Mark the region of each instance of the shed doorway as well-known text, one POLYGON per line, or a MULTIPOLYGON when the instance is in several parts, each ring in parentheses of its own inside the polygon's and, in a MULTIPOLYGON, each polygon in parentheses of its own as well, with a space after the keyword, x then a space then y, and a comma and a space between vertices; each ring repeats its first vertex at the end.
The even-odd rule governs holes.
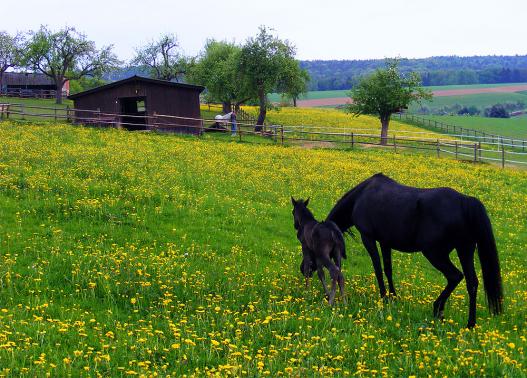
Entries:
POLYGON ((146 97, 124 97, 119 99, 121 119, 121 123, 123 127, 129 130, 146 130, 148 122, 146 116, 147 116, 146 105, 146 97))

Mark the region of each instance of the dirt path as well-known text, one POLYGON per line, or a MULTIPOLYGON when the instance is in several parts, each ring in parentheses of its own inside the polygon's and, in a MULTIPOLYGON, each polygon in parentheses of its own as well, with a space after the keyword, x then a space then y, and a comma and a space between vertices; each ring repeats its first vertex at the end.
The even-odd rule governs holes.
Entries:
MULTIPOLYGON (((432 91, 433 95, 438 97, 445 96, 456 96, 473 94, 494 93, 512 93, 527 90, 527 84, 523 84, 521 85, 507 86, 483 88, 458 89, 442 90, 438 90, 432 91)), ((350 103, 350 98, 341 97, 339 98, 311 99, 309 100, 298 100, 296 104, 300 107, 334 106, 350 103)))

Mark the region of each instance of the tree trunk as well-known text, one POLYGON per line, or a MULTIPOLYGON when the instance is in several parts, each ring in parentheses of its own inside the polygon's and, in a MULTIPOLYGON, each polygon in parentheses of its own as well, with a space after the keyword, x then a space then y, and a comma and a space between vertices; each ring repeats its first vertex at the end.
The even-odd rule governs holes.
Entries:
POLYGON ((57 88, 55 97, 56 101, 56 104, 62 104, 62 97, 63 99, 62 93, 62 89, 64 82, 64 78, 60 77, 56 77, 58 78, 55 78, 55 83, 57 88))
POLYGON ((293 106, 296 107, 297 107, 297 99, 294 95, 292 99, 293 99, 293 106))
POLYGON ((224 114, 228 113, 232 111, 232 106, 230 102, 223 102, 222 105, 222 110, 224 114))
POLYGON ((262 130, 264 123, 266 115, 267 106, 266 105, 266 95, 263 89, 259 89, 258 93, 259 99, 259 113, 257 121, 255 127, 255 132, 258 132, 262 130))
POLYGON ((3 81, 4 71, 0 69, 0 96, 3 92, 3 81))
POLYGON ((381 145, 386 145, 388 140, 388 130, 390 118, 390 116, 385 116, 381 117, 381 145))

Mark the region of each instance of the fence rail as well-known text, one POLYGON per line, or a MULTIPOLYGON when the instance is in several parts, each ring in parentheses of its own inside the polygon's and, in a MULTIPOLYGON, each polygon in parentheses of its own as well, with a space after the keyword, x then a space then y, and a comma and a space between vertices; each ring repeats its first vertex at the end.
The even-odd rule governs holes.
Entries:
MULTIPOLYGON (((240 141, 249 136, 265 137, 277 144, 286 145, 293 145, 315 143, 323 147, 352 149, 358 146, 372 146, 396 151, 405 150, 420 151, 436 157, 447 156, 462 160, 497 163, 503 166, 527 166, 527 153, 518 148, 518 144, 504 143, 505 139, 494 142, 480 139, 467 140, 459 135, 450 135, 439 138, 425 132, 412 133, 403 131, 391 132, 386 139, 381 139, 379 130, 365 129, 351 129, 309 126, 264 125, 261 131, 256 131, 255 123, 239 121, 237 135, 240 141)), ((201 135, 205 132, 212 131, 231 134, 230 125, 223 125, 212 119, 182 117, 158 114, 148 115, 127 115, 82 109, 45 107, 23 104, 9 103, 11 104, 0 104, 0 115, 2 119, 43 120, 61 121, 90 126, 181 132, 201 135)), ((257 142, 263 139, 251 138, 250 142, 257 142)))
MULTIPOLYGON (((0 96, 22 98, 41 98, 46 99, 55 98, 57 92, 56 90, 36 89, 14 88, 5 89, 0 91, 0 96)), ((66 96, 68 93, 65 91, 63 91, 63 96, 66 96)))

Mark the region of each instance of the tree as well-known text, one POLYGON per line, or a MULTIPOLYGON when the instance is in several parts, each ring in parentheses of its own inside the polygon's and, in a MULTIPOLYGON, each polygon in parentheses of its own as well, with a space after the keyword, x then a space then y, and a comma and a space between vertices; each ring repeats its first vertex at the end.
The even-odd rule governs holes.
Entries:
POLYGON ((308 84, 310 80, 310 76, 306 70, 302 69, 297 61, 293 60, 288 62, 287 66, 283 67, 283 71, 279 81, 278 87, 277 89, 280 94, 281 92, 283 97, 293 100, 293 106, 297 107, 297 99, 308 91, 308 84))
POLYGON ((267 94, 277 88, 286 67, 290 67, 292 61, 294 61, 295 49, 288 41, 283 41, 269 33, 266 27, 262 26, 259 30, 259 34, 255 37, 249 38, 241 48, 238 70, 239 76, 245 92, 249 94, 251 98, 257 98, 259 103, 259 113, 256 126, 254 131, 260 131, 265 120, 267 107, 267 94))
POLYGON ((172 80, 179 81, 181 77, 185 73, 188 64, 187 60, 180 51, 180 47, 176 36, 172 34, 164 34, 156 41, 152 41, 143 46, 136 49, 136 54, 130 64, 148 67, 151 77, 158 79, 170 81, 172 80))
POLYGON ((77 80, 87 76, 99 77, 105 72, 117 66, 119 62, 112 51, 113 45, 97 50, 94 42, 88 40, 84 34, 77 32, 75 28, 69 26, 54 33, 43 25, 37 32, 30 32, 31 37, 25 49, 24 64, 29 68, 42 73, 53 79, 57 87, 56 96, 56 104, 62 104, 62 90, 64 83, 68 80, 77 80))
POLYGON ((207 88, 206 96, 209 102, 217 102, 222 103, 223 108, 223 112, 227 113, 232 110, 232 103, 236 106, 251 98, 244 96, 240 82, 237 78, 237 69, 241 48, 232 43, 208 40, 203 50, 195 63, 191 65, 187 71, 186 80, 190 83, 202 85, 207 88))
POLYGON ((7 69, 18 66, 20 66, 21 61, 22 47, 22 35, 17 33, 16 35, 12 36, 4 31, 0 31, 0 93, 3 89, 3 76, 7 69))
POLYGON ((413 72, 407 75, 401 74, 398 69, 398 61, 393 59, 386 60, 386 68, 382 69, 378 69, 372 74, 362 79, 358 84, 350 93, 353 102, 347 106, 347 111, 357 116, 363 114, 377 115, 381 122, 381 144, 385 145, 387 141, 388 130, 391 114, 398 112, 406 108, 414 101, 430 100, 432 96, 431 92, 423 88, 420 83, 420 78, 418 74, 413 72))

